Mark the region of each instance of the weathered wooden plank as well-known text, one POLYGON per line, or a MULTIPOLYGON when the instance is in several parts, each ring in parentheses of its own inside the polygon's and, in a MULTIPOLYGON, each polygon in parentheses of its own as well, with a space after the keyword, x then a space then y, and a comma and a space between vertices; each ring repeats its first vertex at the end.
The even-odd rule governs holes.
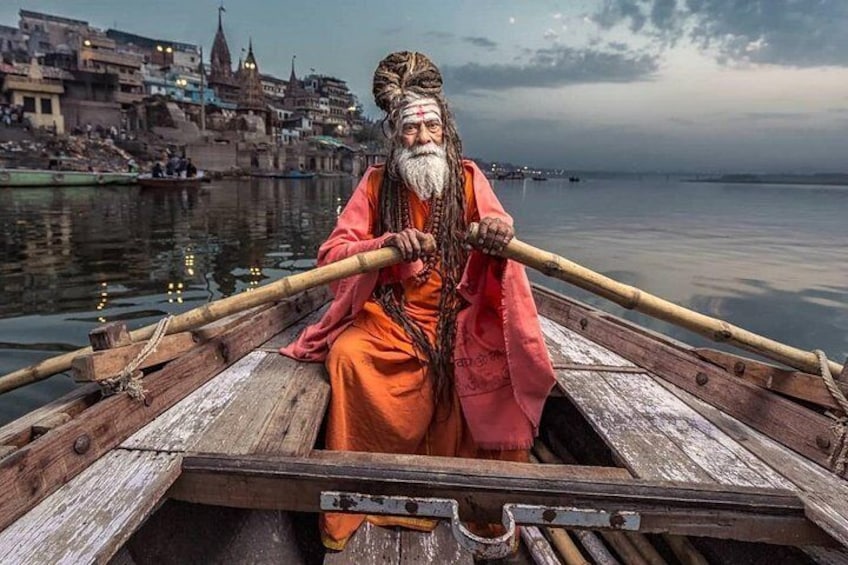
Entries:
POLYGON ((330 388, 323 364, 301 364, 286 375, 287 386, 280 396, 259 437, 253 452, 261 454, 275 454, 306 455, 314 446, 330 397, 330 388))
POLYGON ((0 533, 0 552, 5 563, 105 563, 121 546, 150 513, 179 474, 179 456, 174 454, 131 451, 117 449, 104 456, 39 504, 16 522, 0 533))
MULTIPOLYGON (((627 399, 635 411, 639 413, 657 429, 664 434, 713 479, 720 484, 784 488, 792 488, 792 483, 786 480, 660 385, 649 375, 626 375, 606 373, 601 376, 621 399, 627 399)), ((637 477, 657 479, 671 479, 671 477, 653 475, 638 469, 633 469, 637 477)))
POLYGON ((302 321, 302 325, 294 326, 285 329, 273 337, 261 346, 261 350, 265 351, 278 353, 280 348, 289 344, 294 340, 304 327, 317 323, 328 309, 328 304, 311 313, 302 321))
POLYGON ((97 327, 89 332, 89 339, 91 346, 94 351, 104 350, 133 343, 127 327, 124 322, 115 321, 107 323, 97 327))
POLYGON ((86 410, 85 414, 29 444, 0 461, 0 528, 6 527, 21 515, 134 432, 261 343, 290 323, 303 316, 304 302, 312 302, 312 295, 278 304, 202 345, 145 378, 146 400, 142 403, 122 394, 107 398, 86 410))
MULTIPOLYGON (((612 511, 631 510, 640 513, 642 531, 682 534, 796 545, 833 543, 831 539, 804 517, 801 501, 784 491, 709 484, 702 485, 647 481, 576 478, 590 470, 576 472, 568 466, 541 465, 501 462, 502 469, 513 468, 507 476, 492 476, 486 463, 473 460, 464 473, 447 473, 431 469, 415 470, 396 463, 393 456, 369 454, 371 461, 366 464, 349 462, 347 453, 334 452, 332 460, 328 454, 321 458, 249 456, 229 457, 195 455, 184 458, 182 475, 171 491, 172 498, 186 501, 246 508, 317 511, 321 492, 330 490, 365 493, 377 496, 410 495, 452 498, 460 501, 460 514, 465 520, 496 521, 500 519, 503 505, 510 502, 556 506, 563 505, 612 511)), ((354 512, 356 507, 347 505, 344 510, 354 512)))
MULTIPOLYGON (((78 382, 100 381, 117 376, 136 358, 148 342, 137 342, 80 356, 74 359, 71 366, 74 378, 78 382)), ((182 332, 164 336, 156 349, 139 364, 138 368, 143 369, 170 361, 194 347, 200 342, 200 338, 191 332, 182 332)))
POLYGON ((343 552, 334 552, 328 551, 324 560, 324 565, 348 565, 353 564, 386 565, 399 565, 401 552, 401 534, 396 528, 384 528, 376 526, 366 521, 351 538, 343 552))
POLYGON ((70 421, 72 416, 65 412, 55 412, 41 419, 37 422, 33 424, 31 431, 33 438, 37 438, 58 427, 70 421))
POLYGON ((828 464, 835 438, 828 418, 752 384, 727 374, 724 370, 675 345, 670 344, 655 336, 636 331, 625 321, 591 311, 549 291, 536 288, 535 297, 540 313, 602 345, 613 348, 624 357, 718 407, 823 466, 828 464), (827 443, 818 438, 833 440, 827 443))
MULTIPOLYGON (((685 450, 677 445, 636 410, 630 399, 617 393, 604 379, 603 374, 566 371, 557 371, 556 375, 559 385, 593 427, 629 470, 639 477, 652 477, 675 481, 688 481, 696 483, 710 483, 714 480, 709 474, 690 458, 685 450)), ((626 374, 622 378, 637 378, 632 374, 626 374)))
MULTIPOLYGON (((827 389, 821 376, 802 372, 783 369, 748 358, 724 352, 706 348, 693 349, 698 356, 711 362, 723 368, 728 372, 747 380, 759 386, 788 396, 817 404, 821 406, 838 410, 842 410, 827 389)), ((848 393, 848 387, 841 383, 840 387, 844 393, 848 393)))
MULTIPOLYGON (((33 423, 56 412, 64 412, 75 417, 102 398, 100 385, 96 383, 89 383, 78 387, 59 398, 7 424, 0 429, 0 444, 14 445, 20 447, 32 440, 31 429, 33 423)), ((244 312, 232 315, 204 326, 194 331, 205 341, 241 321, 273 306, 267 303, 244 312)), ((319 301, 323 295, 319 294, 319 301)))
POLYGON ((189 450, 194 446, 208 427, 221 413, 234 397, 240 392, 240 388, 269 354, 255 351, 250 353, 212 379, 207 382, 170 408, 121 444, 122 448, 181 452, 189 450))
POLYGON ((400 530, 400 565, 410 565, 428 563, 435 563, 447 565, 474 565, 474 560, 470 552, 462 548, 456 540, 446 522, 440 522, 432 532, 421 532, 406 530, 400 530))
POLYGON ((237 395, 209 428, 203 434, 193 449, 201 452, 234 454, 267 453, 305 454, 313 447, 329 397, 329 385, 321 376, 323 369, 322 365, 298 363, 275 352, 265 354, 265 359, 254 370, 237 395))
POLYGON ((812 560, 821 565, 848 565, 848 552, 843 548, 828 548, 807 546, 802 549, 812 560))
POLYGON ((540 325, 545 338, 552 361, 555 365, 562 364, 601 365, 623 367, 635 367, 633 363, 605 348, 600 346, 577 333, 568 329, 546 317, 540 316, 540 325))
POLYGON ((75 416, 102 398, 100 386, 94 383, 86 385, 82 385, 59 398, 11 422, 0 428, 0 444, 14 445, 21 447, 32 440, 32 426, 39 421, 56 413, 63 412, 75 416))
POLYGON ((808 516, 828 533, 844 545, 848 545, 848 483, 844 480, 805 459, 754 429, 670 383, 657 381, 663 386, 714 424, 720 429, 793 483, 802 494, 806 504, 808 516))

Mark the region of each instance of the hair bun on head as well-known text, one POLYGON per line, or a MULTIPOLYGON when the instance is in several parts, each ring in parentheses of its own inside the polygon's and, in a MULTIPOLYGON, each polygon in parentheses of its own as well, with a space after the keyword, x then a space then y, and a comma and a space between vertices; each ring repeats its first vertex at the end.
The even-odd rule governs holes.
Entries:
POLYGON ((380 62, 375 72, 373 82, 373 92, 376 105, 385 112, 390 113, 403 99, 408 92, 413 92, 427 96, 440 96, 442 91, 442 78, 438 69, 432 61, 422 53, 402 51, 390 54, 380 62))

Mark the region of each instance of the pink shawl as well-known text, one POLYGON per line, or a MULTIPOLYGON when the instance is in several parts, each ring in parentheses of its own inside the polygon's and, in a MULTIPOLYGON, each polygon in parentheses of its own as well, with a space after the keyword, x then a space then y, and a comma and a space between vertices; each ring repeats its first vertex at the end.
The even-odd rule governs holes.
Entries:
MULTIPOLYGON (((518 263, 472 251, 458 289, 470 304, 458 315, 455 351, 455 383, 465 418, 476 444, 483 449, 518 449, 530 447, 537 432, 544 403, 554 383, 554 373, 539 326, 537 312, 524 267, 518 263)), ((325 315, 315 324, 306 328, 292 344, 279 350, 282 354, 304 361, 319 362, 325 360, 330 346, 342 331, 348 327, 370 296, 380 280, 403 278, 421 269, 420 263, 404 264, 385 273, 369 273, 346 278, 330 286, 335 298, 325 315)), ((336 227, 319 250, 318 259, 319 266, 362 252, 380 248, 389 234, 373 238, 368 189, 371 175, 383 173, 377 168, 370 168, 365 174, 338 220, 336 227)), ((473 188, 479 217, 497 217, 511 224, 513 220, 502 208, 486 178, 472 161, 464 161, 465 170, 472 173, 473 188)))

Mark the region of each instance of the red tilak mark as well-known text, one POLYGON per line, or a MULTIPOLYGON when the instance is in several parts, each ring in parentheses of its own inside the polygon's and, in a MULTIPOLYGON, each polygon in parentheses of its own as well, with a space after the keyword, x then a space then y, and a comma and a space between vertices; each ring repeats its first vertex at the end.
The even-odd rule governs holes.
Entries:
POLYGON ((417 116, 423 119, 425 112, 423 106, 419 105, 416 112, 417 116))

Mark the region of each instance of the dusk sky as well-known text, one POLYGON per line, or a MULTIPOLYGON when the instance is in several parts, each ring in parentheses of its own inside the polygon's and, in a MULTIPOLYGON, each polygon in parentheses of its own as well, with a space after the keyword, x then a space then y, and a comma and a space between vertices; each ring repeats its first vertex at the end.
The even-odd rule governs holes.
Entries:
MULTIPOLYGON (((392 50, 424 51, 441 67, 467 156, 581 170, 660 171, 769 171, 800 172, 848 170, 848 0, 580 0, 576 1, 518 0, 434 0, 414 3, 400 0, 300 1, 241 0, 225 3, 224 28, 235 61, 251 36, 261 72, 288 77, 292 55, 297 55, 298 76, 314 71, 345 79, 373 117, 378 115, 370 94, 371 77, 378 61, 392 50)), ((1 1, 0 23, 16 26, 20 7, 86 20, 96 27, 118 29, 153 37, 202 44, 208 57, 217 22, 217 0, 36 0, 21 2, 1 1)))

